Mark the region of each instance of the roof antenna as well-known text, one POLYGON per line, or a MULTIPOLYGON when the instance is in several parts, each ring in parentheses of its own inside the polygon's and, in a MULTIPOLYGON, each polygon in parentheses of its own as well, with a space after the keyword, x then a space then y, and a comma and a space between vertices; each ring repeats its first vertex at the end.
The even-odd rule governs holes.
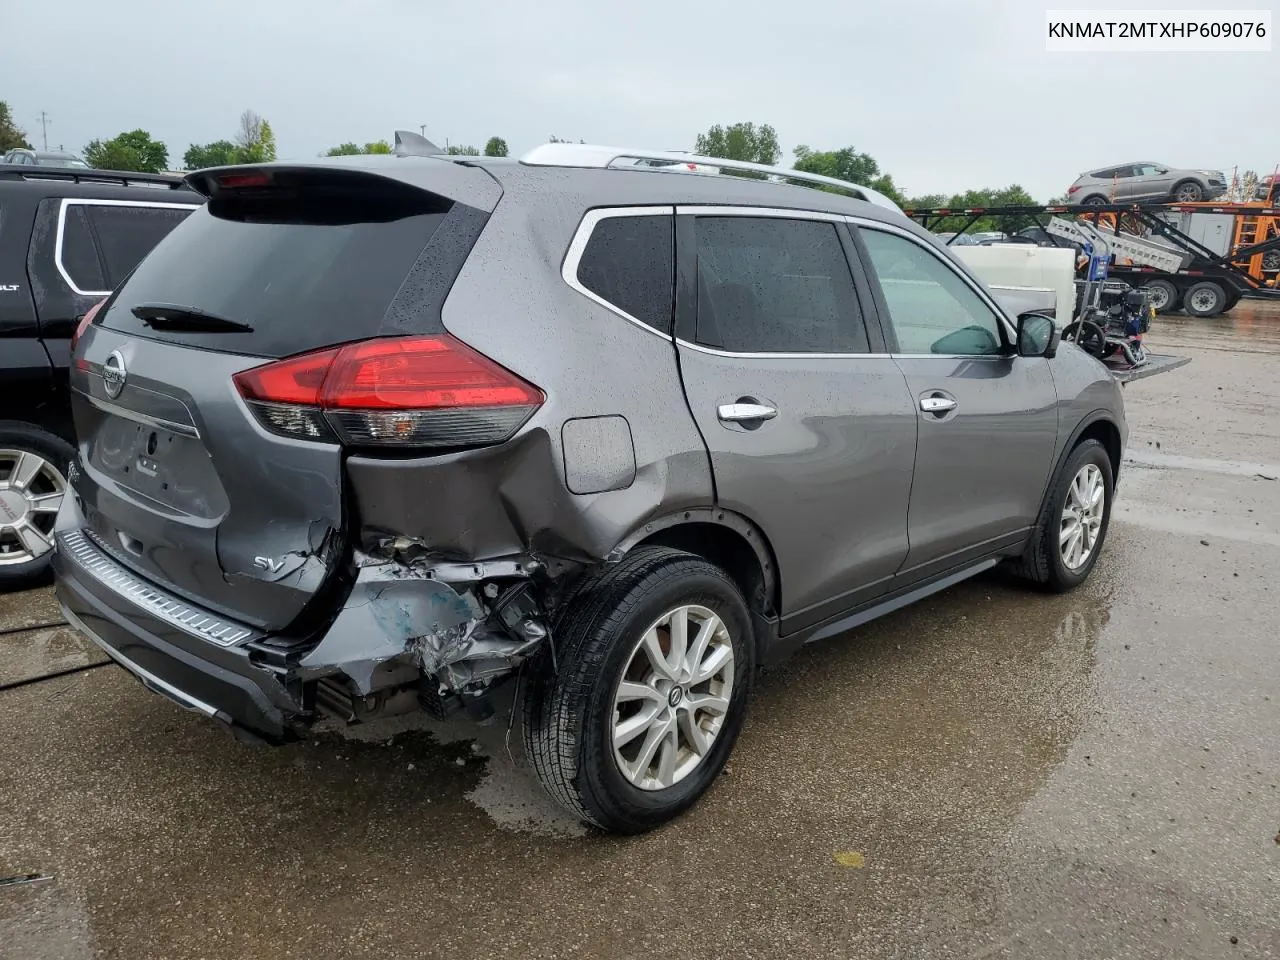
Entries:
POLYGON ((397 130, 395 132, 393 153, 397 156, 437 156, 443 153, 440 148, 424 137, 411 131, 397 130))

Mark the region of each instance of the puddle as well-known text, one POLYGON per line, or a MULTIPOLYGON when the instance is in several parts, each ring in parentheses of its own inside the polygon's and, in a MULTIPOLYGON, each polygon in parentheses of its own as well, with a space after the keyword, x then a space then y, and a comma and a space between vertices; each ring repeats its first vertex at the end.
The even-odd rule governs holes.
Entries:
POLYGON ((345 739, 366 743, 387 742, 404 733, 428 733, 441 747, 469 742, 473 756, 486 760, 485 769, 478 784, 464 794, 466 799, 480 809, 501 829, 547 837, 581 837, 591 832, 582 823, 565 812, 548 796, 537 781, 524 756, 521 729, 518 715, 508 731, 510 698, 507 694, 496 704, 494 717, 479 723, 464 716, 442 722, 421 713, 383 719, 350 726, 328 721, 316 731, 332 732, 345 739))
POLYGON ((108 662, 108 657, 92 642, 70 627, 61 627, 0 634, 0 687, 22 682, 74 669, 108 662))
POLYGON ((5 593, 0 591, 0 631, 24 628, 63 622, 63 618, 52 591, 45 588, 5 593))

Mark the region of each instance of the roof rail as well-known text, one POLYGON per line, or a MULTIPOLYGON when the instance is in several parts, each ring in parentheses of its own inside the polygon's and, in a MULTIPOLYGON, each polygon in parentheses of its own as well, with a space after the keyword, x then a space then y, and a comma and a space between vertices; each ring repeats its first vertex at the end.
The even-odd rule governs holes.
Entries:
POLYGON ((140 184, 151 186, 162 186, 180 190, 186 186, 182 175, 148 173, 49 166, 13 165, 0 165, 0 180, 50 180, 80 183, 98 183, 116 185, 140 184))
POLYGON ((710 166, 728 170, 760 173, 776 179, 836 187, 849 192, 866 201, 902 213, 901 208, 888 197, 863 185, 808 172, 757 163, 712 157, 683 152, 613 147, 588 144, 550 143, 533 148, 519 159, 527 165, 599 168, 634 168, 656 172, 683 172, 679 166, 670 168, 639 166, 633 161, 653 160, 710 166), (627 160, 634 162, 628 164, 619 162, 627 160))

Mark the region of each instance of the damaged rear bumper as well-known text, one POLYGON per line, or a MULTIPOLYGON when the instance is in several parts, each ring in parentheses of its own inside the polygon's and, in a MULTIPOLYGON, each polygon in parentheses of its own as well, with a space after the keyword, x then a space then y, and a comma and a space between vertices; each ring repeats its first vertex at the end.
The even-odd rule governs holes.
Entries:
POLYGON ((195 618, 184 627, 180 620, 197 615, 193 609, 141 583, 86 539, 82 542, 61 537, 53 561, 56 578, 55 595, 67 619, 151 690, 168 697, 182 707, 223 722, 242 739, 281 743, 295 738, 305 710, 300 687, 291 693, 276 675, 251 663, 249 649, 234 644, 227 646, 193 634, 195 618), (178 617, 164 613, 166 603, 178 617), (145 595, 146 603, 133 599, 145 595))
POLYGON ((131 571, 85 529, 59 530, 54 560, 57 598, 68 620, 152 690, 186 708, 226 723, 240 736, 278 744, 298 737, 320 711, 346 717, 379 712, 392 692, 416 694, 419 704, 440 711, 447 698, 477 697, 510 673, 547 638, 547 626, 534 580, 546 572, 539 561, 527 557, 475 563, 427 563, 389 547, 379 558, 357 553, 354 582, 339 611, 321 635, 303 638, 267 634, 194 605, 131 571))

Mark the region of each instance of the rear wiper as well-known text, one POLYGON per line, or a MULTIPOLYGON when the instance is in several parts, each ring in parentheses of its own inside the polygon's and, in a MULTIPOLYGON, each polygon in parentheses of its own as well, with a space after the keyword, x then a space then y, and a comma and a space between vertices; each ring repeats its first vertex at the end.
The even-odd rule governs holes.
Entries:
POLYGON ((254 329, 250 324, 213 315, 192 307, 166 303, 147 303, 137 305, 131 308, 133 315, 154 329, 167 329, 197 332, 250 332, 254 329))

